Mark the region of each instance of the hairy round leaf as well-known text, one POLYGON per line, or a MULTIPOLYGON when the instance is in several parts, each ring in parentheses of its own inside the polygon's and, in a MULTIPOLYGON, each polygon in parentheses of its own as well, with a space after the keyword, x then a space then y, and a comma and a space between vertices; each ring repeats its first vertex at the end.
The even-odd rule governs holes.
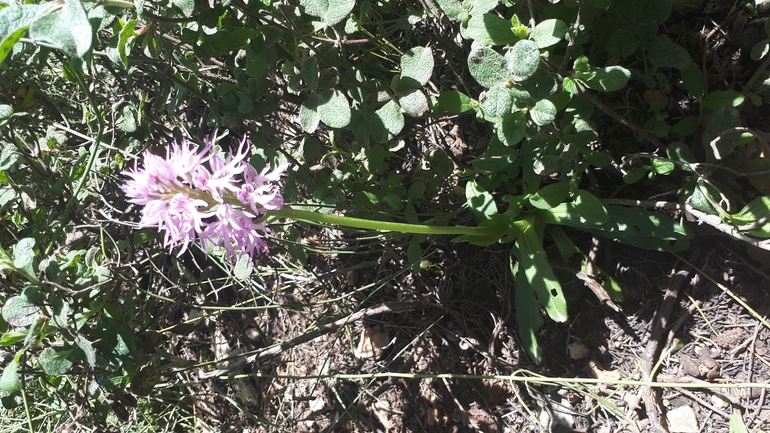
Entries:
POLYGON ((530 115, 532 119, 537 125, 542 126, 550 123, 554 121, 556 114, 557 110, 553 103, 546 99, 544 99, 537 102, 535 106, 530 111, 530 115))
POLYGON ((469 21, 467 27, 463 31, 463 36, 488 46, 505 45, 513 43, 519 39, 512 31, 511 25, 510 21, 504 19, 494 14, 488 13, 473 15, 469 21))
POLYGON ((426 84, 430 78, 432 74, 434 66, 434 59, 430 48, 424 47, 415 47, 406 52, 400 59, 402 86, 409 86, 411 80, 416 82, 417 86, 410 88, 418 88, 426 84))
POLYGON ((398 98, 398 102, 405 114, 409 115, 413 117, 418 117, 424 114, 429 108, 427 99, 423 92, 419 89, 415 89, 398 98))
POLYGON ((530 40, 521 40, 516 43, 506 55, 507 63, 507 69, 510 71, 512 80, 517 81, 524 81, 535 73, 539 65, 540 54, 536 43, 530 40))
POLYGON ((660 35, 647 44, 648 57, 651 63, 658 67, 673 67, 680 70, 687 69, 692 61, 691 57, 686 49, 670 40, 667 35, 660 35))
POLYGON ((385 142, 391 139, 403 129, 404 125, 404 118, 398 105, 394 101, 390 101, 375 112, 375 116, 371 121, 370 130, 375 140, 379 142, 385 142))
POLYGON ((318 94, 318 113, 322 122, 333 128, 342 128, 348 125, 351 119, 351 111, 349 103, 346 97, 340 92, 336 90, 328 90, 318 94))
POLYGON ((37 319, 40 314, 38 307, 33 304, 23 295, 17 295, 8 299, 3 307, 2 312, 3 319, 10 324, 17 327, 26 327, 32 325, 37 319))
POLYGON ((328 25, 332 26, 342 21, 348 16, 355 6, 355 0, 300 0, 300 4, 308 15, 314 16, 319 18, 328 25))
POLYGON ((586 82, 590 88, 599 91, 608 92, 620 90, 626 86, 631 75, 630 71, 620 66, 612 66, 595 70, 595 74, 593 78, 587 80, 586 82))
POLYGON ((491 89, 486 93, 486 97, 481 101, 481 107, 485 114, 492 117, 499 118, 511 112, 512 102, 511 94, 507 88, 503 87, 496 87, 491 89))
POLYGON ((318 96, 313 94, 300 106, 299 118, 300 125, 306 133, 314 133, 320 123, 320 115, 318 112, 318 96))
POLYGON ((49 347, 41 352, 38 359, 40 366, 47 375, 54 376, 59 376, 65 374, 72 367, 72 362, 67 359, 64 353, 57 353, 53 348, 49 347))
POLYGON ((510 74, 506 69, 506 59, 501 55, 489 47, 477 47, 471 51, 468 60, 469 71, 479 84, 486 88, 490 88, 508 83, 511 78, 510 74))
POLYGON ((459 114, 473 109, 472 99, 463 93, 458 91, 446 91, 439 96, 437 104, 439 108, 447 112, 459 114))

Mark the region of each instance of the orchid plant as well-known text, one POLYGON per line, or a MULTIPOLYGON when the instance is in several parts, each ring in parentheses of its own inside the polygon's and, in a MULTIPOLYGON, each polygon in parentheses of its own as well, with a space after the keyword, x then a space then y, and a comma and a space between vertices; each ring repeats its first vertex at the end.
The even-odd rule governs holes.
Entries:
POLYGON ((205 146, 200 150, 187 138, 170 145, 165 159, 146 150, 143 154, 143 167, 136 166, 124 174, 128 179, 122 188, 131 203, 142 205, 140 227, 155 227, 164 234, 163 246, 171 250, 180 245, 177 256, 181 256, 192 242, 199 238, 205 252, 209 246, 224 248, 227 260, 236 260, 245 254, 252 260, 256 254, 268 250, 263 236, 271 231, 264 222, 270 217, 375 230, 430 235, 458 235, 477 236, 490 234, 488 228, 480 227, 436 226, 378 221, 292 209, 285 205, 276 183, 288 166, 283 165, 271 171, 269 166, 260 172, 244 160, 250 149, 250 142, 244 138, 235 153, 223 160, 214 150, 215 136, 205 140, 205 146))
MULTIPOLYGON (((237 260, 244 256, 251 259, 268 248, 263 236, 271 231, 267 225, 270 220, 284 219, 389 232, 426 235, 456 235, 454 240, 486 245, 498 242, 516 242, 512 250, 511 270, 516 279, 518 321, 523 344, 538 364, 542 355, 535 333, 542 325, 540 307, 556 322, 567 321, 567 303, 558 280, 555 276, 543 245, 544 228, 548 224, 576 227, 597 235, 649 249, 676 250, 686 248, 690 233, 674 221, 651 212, 604 205, 594 195, 571 184, 558 183, 545 186, 535 193, 503 197, 509 208, 500 213, 492 195, 480 190, 471 180, 467 188, 478 190, 469 195, 469 207, 476 196, 482 195, 487 214, 478 227, 458 226, 440 226, 379 221, 294 209, 285 204, 277 183, 288 166, 281 166, 272 170, 268 167, 259 172, 244 160, 251 148, 249 141, 244 138, 233 155, 223 159, 214 150, 215 135, 199 150, 187 139, 172 144, 164 159, 145 150, 143 166, 124 173, 128 179, 123 188, 131 203, 143 206, 140 227, 155 227, 164 234, 163 246, 172 250, 179 245, 178 257, 198 238, 205 252, 210 247, 223 247, 227 260, 237 260)), ((581 252, 558 227, 548 231, 564 257, 581 252)), ((616 283, 608 276, 606 289, 611 300, 619 300, 622 296, 616 283)))

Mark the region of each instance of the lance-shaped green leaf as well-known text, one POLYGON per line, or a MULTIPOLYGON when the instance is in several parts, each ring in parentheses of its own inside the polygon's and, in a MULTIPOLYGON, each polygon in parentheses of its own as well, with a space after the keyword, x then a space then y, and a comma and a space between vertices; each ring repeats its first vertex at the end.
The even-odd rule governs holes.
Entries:
POLYGON ((543 323, 540 306, 536 296, 525 275, 519 268, 519 263, 516 263, 511 266, 511 271, 513 275, 516 286, 515 291, 515 298, 516 320, 519 327, 519 334, 524 348, 536 364, 542 363, 542 349, 537 342, 536 333, 542 327, 543 323))
POLYGON ((549 210, 539 210, 534 213, 545 223, 564 225, 582 229, 594 234, 642 248, 661 251, 680 251, 687 248, 692 234, 685 228, 669 217, 641 209, 610 205, 605 207, 608 214, 608 220, 604 223, 592 222, 581 216, 581 211, 577 202, 562 204, 549 210))
POLYGON ((473 180, 469 180, 466 185, 465 191, 466 193, 467 205, 476 216, 479 221, 483 221, 498 213, 498 210, 493 197, 492 194, 479 185, 473 180))
POLYGON ((382 143, 391 139, 403 129, 404 125, 404 117, 397 103, 392 100, 375 112, 369 127, 373 138, 378 142, 382 143))
POLYGON ((555 277, 534 222, 534 218, 528 217, 528 222, 518 235, 519 261, 519 271, 523 272, 539 303, 546 311, 551 319, 558 322, 564 322, 568 319, 566 301, 559 282, 555 277))

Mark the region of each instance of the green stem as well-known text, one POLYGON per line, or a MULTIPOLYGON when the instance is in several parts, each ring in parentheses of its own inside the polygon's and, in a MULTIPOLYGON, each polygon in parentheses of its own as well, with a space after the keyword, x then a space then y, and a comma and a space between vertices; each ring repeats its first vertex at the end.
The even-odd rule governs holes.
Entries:
POLYGON ((389 222, 342 216, 309 211, 304 211, 285 207, 276 211, 269 211, 267 215, 279 218, 286 218, 313 223, 328 224, 355 228, 415 234, 436 235, 485 235, 494 232, 490 228, 482 227, 452 226, 438 226, 389 222))

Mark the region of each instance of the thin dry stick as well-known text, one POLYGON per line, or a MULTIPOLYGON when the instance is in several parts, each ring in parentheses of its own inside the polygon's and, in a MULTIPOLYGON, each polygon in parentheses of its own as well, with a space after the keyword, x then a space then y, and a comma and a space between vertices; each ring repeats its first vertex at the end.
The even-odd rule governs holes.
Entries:
POLYGON ((379 314, 410 311, 425 305, 415 301, 416 302, 401 302, 385 303, 372 307, 357 311, 347 316, 330 323, 325 324, 287 341, 265 348, 245 357, 234 357, 226 358, 220 361, 231 361, 229 365, 209 372, 200 372, 199 379, 206 379, 221 376, 241 367, 254 361, 272 356, 302 344, 313 340, 323 335, 333 332, 342 327, 350 323, 379 314))
MULTIPOLYGON (((680 270, 673 277, 665 293, 663 301, 657 310, 652 320, 649 340, 641 361, 643 379, 649 383, 655 378, 651 376, 655 364, 661 352, 663 344, 667 339, 669 320, 670 315, 677 300, 681 289, 687 281, 690 271, 680 270)), ((657 405, 657 395, 656 390, 649 386, 643 386, 642 390, 645 408, 652 427, 657 433, 668 433, 660 421, 660 411, 657 405)))

